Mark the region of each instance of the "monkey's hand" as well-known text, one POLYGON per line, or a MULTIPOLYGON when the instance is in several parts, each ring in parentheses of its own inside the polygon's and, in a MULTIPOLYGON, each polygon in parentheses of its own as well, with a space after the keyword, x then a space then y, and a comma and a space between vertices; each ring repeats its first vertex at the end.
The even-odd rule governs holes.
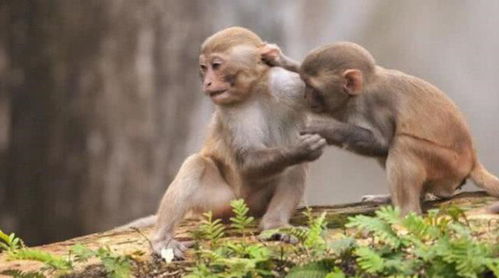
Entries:
POLYGON ((282 66, 283 58, 282 60, 283 54, 280 48, 275 44, 271 44, 267 43, 260 49, 261 58, 264 62, 271 66, 282 66))
POLYGON ((326 140, 317 134, 307 134, 303 135, 300 135, 298 143, 292 147, 293 154, 298 160, 303 161, 312 161, 318 159, 322 155, 324 147, 326 146, 326 140))
POLYGON ((191 243, 184 243, 177 241, 174 239, 170 237, 170 238, 164 240, 154 241, 152 243, 153 251, 155 254, 160 256, 163 250, 168 249, 172 249, 175 261, 176 260, 183 260, 185 257, 184 252, 190 247, 191 243))
POLYGON ((289 71, 295 72, 299 72, 300 63, 284 55, 280 48, 275 44, 271 44, 267 43, 262 47, 260 49, 260 53, 262 61, 271 66, 281 67, 289 71))

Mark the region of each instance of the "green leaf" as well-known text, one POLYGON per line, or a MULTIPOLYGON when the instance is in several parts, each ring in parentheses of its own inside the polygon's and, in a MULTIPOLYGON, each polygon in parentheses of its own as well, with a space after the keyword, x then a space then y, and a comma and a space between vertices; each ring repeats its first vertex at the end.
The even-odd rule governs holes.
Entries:
POLYGON ((316 262, 312 262, 304 265, 298 266, 293 267, 288 273, 285 278, 305 278, 303 277, 312 278, 323 278, 327 276, 330 272, 331 271, 331 267, 326 263, 322 261, 318 261, 316 262))
POLYGON ((384 261, 382 257, 374 251, 372 249, 365 247, 360 247, 356 249, 354 253, 358 256, 357 261, 361 269, 368 273, 375 274, 382 272, 382 271, 384 267, 384 261))

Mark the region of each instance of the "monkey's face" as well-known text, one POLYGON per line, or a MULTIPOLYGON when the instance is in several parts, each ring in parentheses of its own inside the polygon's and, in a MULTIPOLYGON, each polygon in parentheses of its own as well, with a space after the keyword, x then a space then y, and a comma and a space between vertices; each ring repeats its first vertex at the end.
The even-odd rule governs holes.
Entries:
POLYGON ((343 90, 343 83, 338 76, 331 74, 319 74, 312 76, 301 72, 301 76, 306 85, 305 93, 305 97, 312 111, 316 113, 333 113, 345 106, 350 96, 343 90))
POLYGON ((241 47, 236 47, 221 53, 204 53, 200 55, 200 73, 202 81, 202 89, 205 94, 209 96, 214 103, 218 105, 231 105, 239 103, 245 100, 251 92, 251 88, 261 77, 260 71, 261 67, 258 62, 259 56, 255 48, 241 47))

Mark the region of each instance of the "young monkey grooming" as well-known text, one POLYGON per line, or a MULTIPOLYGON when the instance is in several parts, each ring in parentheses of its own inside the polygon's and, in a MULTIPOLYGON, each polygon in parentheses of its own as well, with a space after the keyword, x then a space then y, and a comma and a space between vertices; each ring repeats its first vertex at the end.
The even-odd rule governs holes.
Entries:
POLYGON ((392 202, 405 214, 411 211, 421 213, 421 198, 427 192, 442 198, 447 198, 469 178, 493 196, 499 197, 499 179, 487 171, 477 159, 469 129, 456 105, 441 91, 424 80, 393 70, 383 68, 375 64, 375 60, 367 50, 356 44, 347 42, 339 42, 321 47, 308 54, 301 65, 284 55, 276 45, 268 45, 263 58, 268 64, 285 67, 289 70, 298 72, 306 84, 305 97, 313 111, 329 116, 329 120, 312 120, 302 134, 319 134, 326 139, 327 143, 343 147, 358 154, 377 158, 385 168, 392 202))
MULTIPOLYGON (((215 105, 215 109, 207 138, 200 152, 193 155, 186 159, 175 178, 168 188, 161 202, 157 215, 157 220, 152 240, 154 252, 160 253, 163 248, 172 248, 176 258, 182 258, 185 245, 173 239, 175 227, 189 210, 198 213, 211 210, 215 217, 226 217, 230 215, 230 201, 236 198, 244 198, 250 209, 252 215, 263 216, 260 225, 261 229, 270 229, 288 225, 288 221, 303 196, 306 174, 306 162, 318 159, 327 142, 318 135, 299 135, 299 131, 303 126, 306 104, 303 99, 304 85, 297 74, 278 68, 272 68, 263 62, 261 56, 266 49, 265 45, 257 35, 245 28, 233 27, 221 31, 211 36, 202 44, 200 59, 200 73, 203 84, 203 92, 210 97, 215 105)), ((282 235, 280 240, 286 240, 282 235)))

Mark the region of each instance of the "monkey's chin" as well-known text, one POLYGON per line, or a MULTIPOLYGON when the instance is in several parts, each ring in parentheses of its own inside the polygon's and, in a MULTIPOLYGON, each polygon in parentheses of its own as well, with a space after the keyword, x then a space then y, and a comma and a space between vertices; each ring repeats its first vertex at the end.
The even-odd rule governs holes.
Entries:
POLYGON ((232 95, 227 91, 223 92, 218 94, 212 95, 210 97, 213 103, 217 105, 225 105, 233 103, 235 101, 232 95))

